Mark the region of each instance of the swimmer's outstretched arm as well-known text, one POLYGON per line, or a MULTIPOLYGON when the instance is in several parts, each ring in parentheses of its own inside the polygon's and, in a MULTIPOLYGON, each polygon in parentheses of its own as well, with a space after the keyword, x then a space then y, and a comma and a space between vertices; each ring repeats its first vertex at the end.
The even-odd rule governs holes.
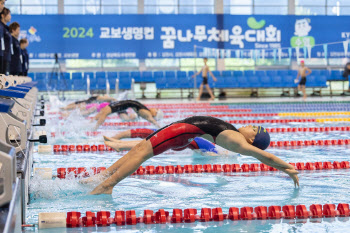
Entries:
POLYGON ((106 119, 108 115, 112 113, 111 107, 109 106, 105 106, 107 107, 102 108, 100 112, 95 116, 93 120, 97 120, 96 126, 95 126, 94 130, 98 129, 99 126, 103 124, 103 123, 106 119))
POLYGON ((97 101, 102 102, 107 101, 105 102, 109 102, 118 101, 116 99, 106 95, 107 96, 99 96, 97 97, 97 101))
POLYGON ((244 137, 244 136, 239 133, 230 130, 226 130, 219 134, 216 140, 217 145, 221 146, 226 149, 235 152, 245 155, 251 156, 259 160, 263 163, 269 166, 273 167, 286 173, 293 179, 295 186, 298 185, 299 187, 299 179, 297 175, 298 173, 293 166, 287 163, 281 159, 272 154, 265 151, 259 149, 249 144, 244 137))

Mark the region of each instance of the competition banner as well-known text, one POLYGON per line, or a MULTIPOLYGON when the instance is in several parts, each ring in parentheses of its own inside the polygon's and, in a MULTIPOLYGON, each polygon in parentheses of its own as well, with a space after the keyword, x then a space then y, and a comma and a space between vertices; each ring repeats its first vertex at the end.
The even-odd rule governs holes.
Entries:
POLYGON ((41 59, 54 58, 56 52, 60 59, 119 59, 174 58, 193 58, 195 50, 197 57, 211 56, 220 57, 255 57, 274 58, 277 50, 278 58, 296 57, 297 49, 300 56, 304 57, 304 49, 308 53, 307 57, 330 58, 335 58, 348 56, 342 42, 350 39, 350 16, 288 16, 266 15, 243 16, 236 15, 187 15, 13 15, 12 20, 21 23, 21 38, 25 37, 30 41, 29 50, 31 59, 41 59), (327 49, 327 54, 325 54, 324 44, 328 44, 327 49), (228 52, 223 50, 232 50, 228 52))

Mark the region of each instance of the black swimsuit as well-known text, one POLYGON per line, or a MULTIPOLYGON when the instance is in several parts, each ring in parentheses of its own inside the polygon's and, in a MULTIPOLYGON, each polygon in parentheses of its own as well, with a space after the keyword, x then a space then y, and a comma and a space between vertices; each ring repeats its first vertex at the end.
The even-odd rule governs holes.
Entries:
POLYGON ((299 85, 305 85, 306 83, 306 77, 302 77, 299 83, 299 85))
POLYGON ((203 77, 202 85, 203 84, 204 85, 208 84, 208 78, 207 77, 203 77))
POLYGON ((125 100, 123 101, 113 102, 109 105, 111 108, 112 113, 117 113, 115 112, 122 113, 120 112, 125 113, 128 108, 132 108, 137 114, 139 110, 144 109, 149 111, 149 109, 145 106, 139 102, 137 101, 129 100, 125 100))

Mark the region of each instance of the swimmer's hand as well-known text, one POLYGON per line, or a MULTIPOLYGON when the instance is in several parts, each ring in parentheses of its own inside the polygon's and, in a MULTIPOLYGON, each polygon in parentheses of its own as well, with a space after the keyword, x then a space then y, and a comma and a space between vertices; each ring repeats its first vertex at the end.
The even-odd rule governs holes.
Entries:
POLYGON ((297 80, 296 78, 294 81, 295 84, 299 82, 298 78, 297 80))
POLYGON ((298 170, 297 172, 294 168, 292 169, 288 169, 282 170, 286 173, 293 179, 295 187, 298 186, 299 188, 299 179, 297 173, 298 175, 298 170))
POLYGON ((217 78, 213 76, 213 79, 216 83, 217 79, 217 78))

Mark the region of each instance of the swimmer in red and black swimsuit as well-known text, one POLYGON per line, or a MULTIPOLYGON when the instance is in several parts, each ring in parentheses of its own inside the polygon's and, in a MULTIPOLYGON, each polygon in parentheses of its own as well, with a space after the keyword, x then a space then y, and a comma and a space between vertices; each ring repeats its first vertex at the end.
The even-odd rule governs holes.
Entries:
MULTIPOLYGON (((158 130, 154 129, 142 128, 133 129, 124 131, 112 137, 108 137, 104 136, 105 144, 110 147, 117 151, 126 150, 130 150, 135 146, 143 140, 135 140, 129 141, 131 140, 124 141, 118 139, 127 138, 141 138, 145 139, 151 134, 158 130)), ((200 137, 196 137, 192 142, 185 147, 177 148, 172 150, 181 151, 188 148, 189 149, 198 151, 199 153, 203 155, 218 156, 219 152, 215 144, 207 140, 200 137)))
POLYGON ((125 116, 126 111, 128 108, 132 108, 138 116, 142 117, 143 118, 153 124, 159 128, 160 127, 156 120, 160 120, 164 116, 163 112, 159 109, 153 108, 149 109, 144 105, 137 101, 131 100, 125 100, 123 101, 113 102, 109 104, 110 105, 105 107, 95 116, 94 120, 98 120, 97 121, 95 129, 97 129, 105 120, 109 114, 115 113, 119 113, 121 118, 125 120, 126 120, 127 115, 125 116))
POLYGON ((295 185, 299 185, 298 173, 293 166, 287 163, 270 153, 263 151, 269 146, 270 140, 269 134, 263 127, 251 126, 242 127, 238 129, 226 122, 219 119, 207 116, 194 116, 171 124, 158 130, 134 147, 125 155, 117 161, 110 167, 98 175, 82 181, 82 183, 93 182, 97 180, 105 180, 93 190, 90 194, 111 194, 114 186, 138 169, 141 164, 150 158, 163 152, 170 149, 181 149, 191 143, 194 138, 200 136, 215 143, 220 146, 228 150, 245 155, 251 156, 259 160, 263 163, 287 173, 293 180, 295 185))

